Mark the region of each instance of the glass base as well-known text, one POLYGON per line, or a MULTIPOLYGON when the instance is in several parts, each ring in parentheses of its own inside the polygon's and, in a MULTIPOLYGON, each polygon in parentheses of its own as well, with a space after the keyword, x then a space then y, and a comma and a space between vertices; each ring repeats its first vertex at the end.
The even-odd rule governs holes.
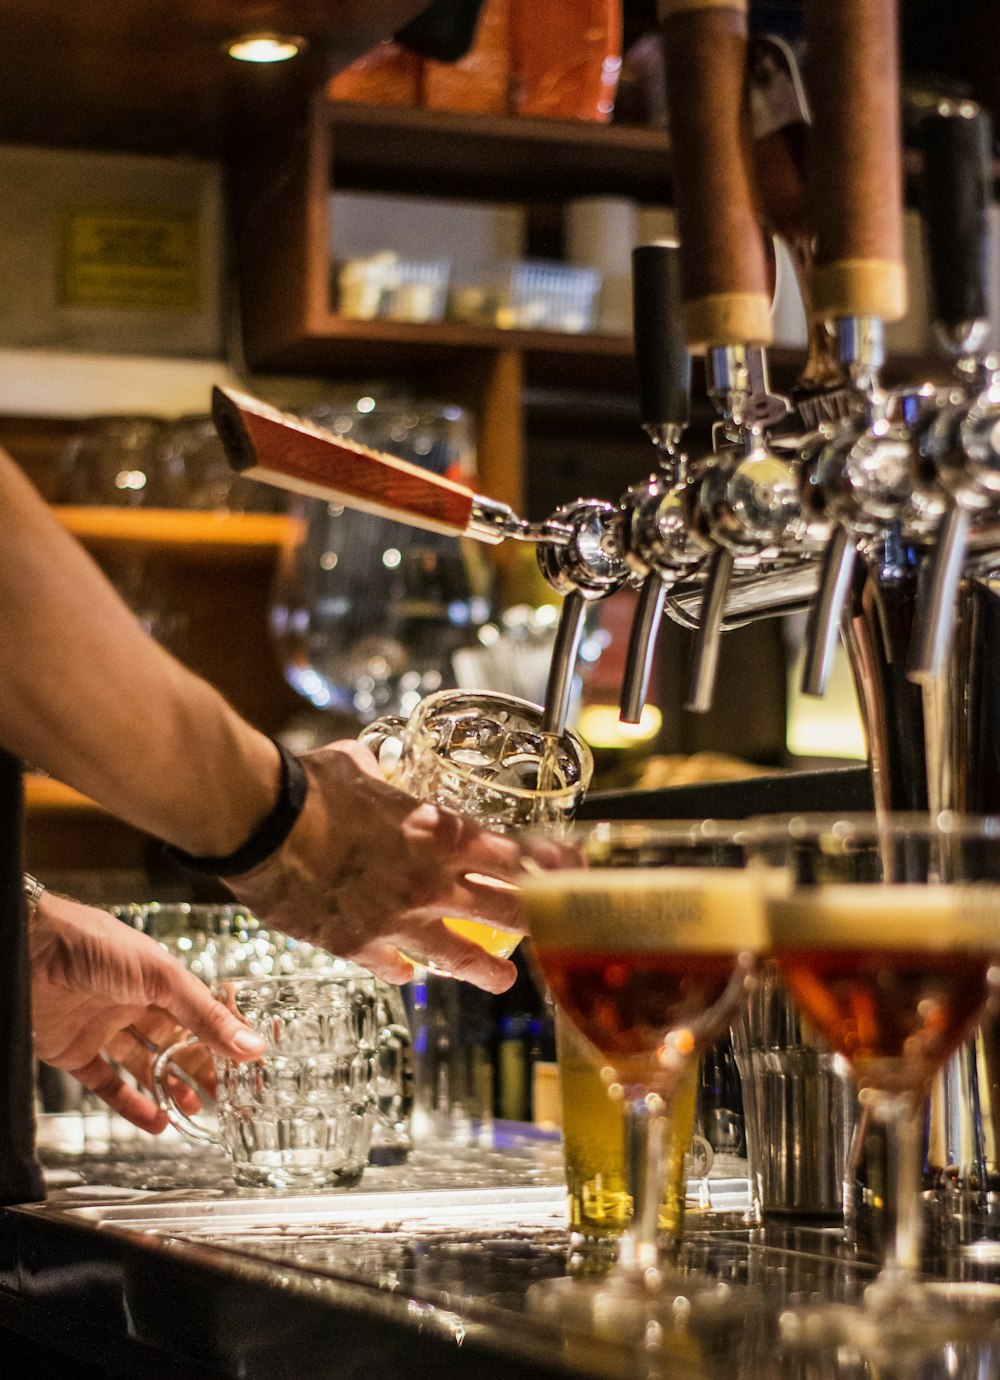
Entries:
POLYGON ((321 1164, 267 1163, 258 1159, 251 1163, 233 1162, 233 1178, 237 1185, 247 1188, 277 1190, 281 1192, 315 1192, 356 1187, 361 1181, 366 1163, 334 1166, 321 1164))
POLYGON ((685 1330, 691 1323, 708 1322, 719 1328, 729 1321, 743 1325, 747 1303, 744 1290, 734 1289, 726 1283, 661 1267, 634 1272, 617 1267, 602 1277, 578 1277, 541 1281, 527 1292, 530 1310, 561 1326, 617 1339, 627 1345, 654 1346, 663 1336, 685 1330))
POLYGON ((860 1305, 831 1304, 785 1311, 779 1321, 781 1341, 792 1351, 833 1352, 839 1348, 852 1348, 876 1368, 911 1365, 958 1346, 994 1341, 1000 1346, 1000 1286, 968 1282, 947 1283, 907 1281, 896 1284, 877 1281, 868 1288, 860 1305))

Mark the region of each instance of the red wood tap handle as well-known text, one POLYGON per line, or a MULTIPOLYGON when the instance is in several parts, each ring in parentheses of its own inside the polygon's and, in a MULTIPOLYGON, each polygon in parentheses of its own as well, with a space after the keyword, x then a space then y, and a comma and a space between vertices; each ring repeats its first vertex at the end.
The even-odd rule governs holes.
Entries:
POLYGON ((337 436, 234 390, 217 388, 213 391, 212 416, 232 467, 246 476, 280 487, 447 535, 463 535, 467 530, 475 495, 468 488, 400 459, 337 436))

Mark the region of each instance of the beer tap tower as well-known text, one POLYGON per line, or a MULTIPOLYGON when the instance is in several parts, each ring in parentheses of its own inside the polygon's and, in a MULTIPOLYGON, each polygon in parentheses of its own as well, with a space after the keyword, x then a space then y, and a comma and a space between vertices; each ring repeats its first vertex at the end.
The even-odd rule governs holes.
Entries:
MULTIPOLYGON (((659 453, 657 470, 615 504, 579 499, 537 525, 459 485, 321 431, 242 395, 218 389, 213 413, 232 464, 251 476, 449 534, 536 543, 541 570, 565 598, 546 698, 547 727, 563 728, 586 606, 630 584, 642 585, 622 695, 623 718, 636 721, 646 698, 657 631, 664 614, 696 631, 687 707, 704 711, 711 701, 721 633, 727 626, 810 606, 804 688, 821 694, 838 636, 846 643, 866 733, 876 809, 1000 810, 1000 583, 991 578, 1000 556, 1000 360, 983 355, 985 206, 991 169, 986 117, 963 105, 938 110, 925 126, 927 213, 938 323, 958 379, 943 395, 929 386, 890 390, 882 386, 883 326, 905 313, 896 0, 806 0, 811 128, 809 186, 816 255, 810 294, 816 319, 833 323, 840 360, 852 380, 849 406, 799 442, 780 433, 788 404, 768 387, 765 349, 770 339, 768 273, 752 182, 746 90, 747 0, 661 0, 680 245, 643 246, 635 255, 636 337, 643 422, 659 453), (721 413, 712 454, 688 457, 682 443, 688 412, 688 355, 705 355, 708 390, 721 413)), ((963 1184, 1000 1186, 1000 1167, 982 1137, 982 1121, 993 1121, 992 1144, 1000 1144, 1000 1125, 977 1069, 993 1067, 994 1036, 988 1031, 949 1074, 943 1095, 945 1127, 933 1162, 963 1184)))

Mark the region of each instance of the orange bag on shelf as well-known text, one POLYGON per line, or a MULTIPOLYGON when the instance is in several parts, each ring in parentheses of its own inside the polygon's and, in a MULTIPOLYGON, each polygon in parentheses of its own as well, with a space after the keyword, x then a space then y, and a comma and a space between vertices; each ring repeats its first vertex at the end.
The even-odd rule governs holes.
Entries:
POLYGON ((510 16, 511 0, 486 0, 477 25, 473 45, 464 57, 453 63, 424 60, 421 79, 421 103, 425 108, 472 113, 505 114, 509 109, 510 65, 510 16))
POLYGON ((415 106, 419 103, 421 58, 387 39, 333 76, 327 84, 327 96, 331 99, 369 104, 399 106, 415 106))
POLYGON ((517 114, 608 122, 612 117, 622 55, 622 0, 511 0, 512 105, 517 114))

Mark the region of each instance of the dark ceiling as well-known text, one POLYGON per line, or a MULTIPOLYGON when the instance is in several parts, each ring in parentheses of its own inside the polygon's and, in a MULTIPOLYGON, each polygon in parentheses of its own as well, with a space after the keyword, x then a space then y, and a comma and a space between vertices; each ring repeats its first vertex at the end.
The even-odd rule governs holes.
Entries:
MULTIPOLYGON (((3 61, 0 65, 0 141, 157 152, 220 154, 234 131, 238 137, 247 120, 280 121, 284 104, 299 101, 307 90, 425 10, 429 0, 0 0, 3 61), (273 29, 300 34, 311 40, 308 55, 276 68, 256 68, 234 62, 223 54, 223 41, 252 29, 273 29)), ((1000 0, 899 0, 905 73, 910 87, 960 90, 986 103, 1000 125, 1000 0)), ((801 20, 799 0, 751 0, 751 17, 756 27, 778 29, 792 36, 801 20)), ((655 25, 656 0, 623 0, 627 39, 655 25)), ((474 0, 449 0, 453 4, 472 4, 474 0)))
POLYGON ((229 132, 255 107, 280 106, 283 100, 348 63, 426 8, 428 0, 0 0, 3 59, 0 69, 0 141, 73 147, 82 145, 150 152, 219 153, 229 132), (225 41, 248 31, 273 30, 305 36, 311 44, 305 56, 272 68, 236 63, 224 54, 225 41))

